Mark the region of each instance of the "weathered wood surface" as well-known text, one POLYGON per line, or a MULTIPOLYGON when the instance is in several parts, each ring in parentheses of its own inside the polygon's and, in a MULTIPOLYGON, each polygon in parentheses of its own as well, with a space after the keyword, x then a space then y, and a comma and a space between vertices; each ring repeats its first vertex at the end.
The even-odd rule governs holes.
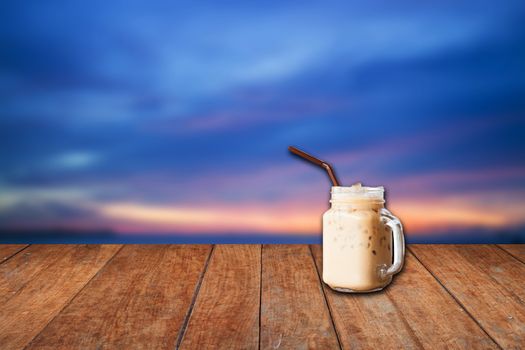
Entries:
POLYGON ((211 246, 139 245, 126 245, 72 301, 38 336, 30 345, 30 349, 159 349, 174 349, 178 335, 191 303, 197 283, 203 271, 211 246))
POLYGON ((0 245, 0 264, 7 260, 29 245, 23 244, 12 244, 6 245, 8 244, 4 245, 0 245))
POLYGON ((0 305, 0 346, 6 349, 19 349, 24 347, 43 330, 46 325, 51 321, 106 263, 117 251, 121 247, 113 245, 77 245, 69 246, 49 246, 55 252, 52 257, 46 254, 48 248, 44 246, 30 246, 22 255, 17 255, 0 266, 2 282, 0 284, 9 286, 2 290, 2 301, 0 305), (27 271, 31 275, 30 279, 23 279, 23 271, 27 271), (49 258, 43 261, 38 257, 44 254, 49 258))
MULTIPOLYGON (((450 296, 417 260, 407 252, 403 273, 395 277, 391 285, 382 292, 367 294, 344 294, 333 291, 326 284, 324 287, 333 317, 344 348, 355 349, 377 348, 386 349, 414 349, 425 348, 470 349, 474 348, 497 349, 496 345, 450 296)), ((322 270, 322 251, 320 246, 311 246, 320 272, 322 270)))
POLYGON ((509 253, 522 262, 525 263, 525 244, 520 244, 522 245, 516 244, 500 244, 499 247, 500 247, 509 253))
POLYGON ((411 245, 408 250, 404 269, 384 291, 370 294, 349 295, 335 292, 321 282, 322 252, 320 246, 292 245, 33 245, 0 245, 0 349, 142 349, 211 348, 274 349, 278 348, 363 349, 373 348, 394 349, 444 348, 449 349, 520 349, 525 343, 525 245, 411 245))
POLYGON ((506 252, 495 246, 485 245, 413 245, 410 249, 421 262, 454 297, 458 302, 502 348, 511 349, 522 349, 525 343, 525 265, 512 257, 506 252))
POLYGON ((280 347, 287 349, 307 348, 312 349, 330 349, 339 348, 338 341, 325 300, 317 271, 308 246, 304 245, 263 245, 262 274, 261 341, 261 349, 276 349, 280 347))
POLYGON ((260 271, 261 267, 261 247, 257 245, 218 245, 214 249, 192 313, 185 333, 181 343, 181 349, 257 349, 259 342, 260 271))

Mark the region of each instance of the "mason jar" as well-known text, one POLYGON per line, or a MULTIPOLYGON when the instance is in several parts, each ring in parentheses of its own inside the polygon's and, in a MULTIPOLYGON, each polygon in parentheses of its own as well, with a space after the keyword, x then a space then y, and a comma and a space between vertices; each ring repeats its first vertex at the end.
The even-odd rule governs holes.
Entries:
POLYGON ((402 269, 405 251, 402 223, 384 207, 384 187, 366 187, 359 185, 349 187, 337 186, 331 188, 331 208, 323 214, 323 281, 333 289, 338 291, 352 293, 377 291, 382 289, 392 281, 392 276, 402 269))

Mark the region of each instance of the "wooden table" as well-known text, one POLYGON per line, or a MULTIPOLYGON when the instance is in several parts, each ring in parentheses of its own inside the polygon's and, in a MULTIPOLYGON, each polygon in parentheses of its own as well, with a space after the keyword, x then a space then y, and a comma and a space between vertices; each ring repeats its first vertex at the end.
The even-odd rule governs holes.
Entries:
POLYGON ((1 245, 0 253, 0 349, 100 349, 107 348, 130 349, 258 349, 299 349, 308 348, 331 349, 410 349, 414 348, 507 349, 525 348, 525 245, 413 245, 408 248, 404 270, 385 291, 364 295, 350 295, 334 292, 320 282, 321 246, 299 245, 1 245))

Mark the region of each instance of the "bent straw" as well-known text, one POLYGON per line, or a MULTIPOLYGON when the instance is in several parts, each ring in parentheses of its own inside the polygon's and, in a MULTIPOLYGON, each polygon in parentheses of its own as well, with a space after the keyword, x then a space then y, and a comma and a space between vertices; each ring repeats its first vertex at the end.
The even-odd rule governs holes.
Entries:
POLYGON ((340 184, 331 166, 327 163, 317 158, 310 155, 305 152, 298 149, 292 146, 288 146, 288 150, 294 154, 301 157, 302 158, 324 168, 327 172, 333 184, 333 186, 340 186, 340 184))

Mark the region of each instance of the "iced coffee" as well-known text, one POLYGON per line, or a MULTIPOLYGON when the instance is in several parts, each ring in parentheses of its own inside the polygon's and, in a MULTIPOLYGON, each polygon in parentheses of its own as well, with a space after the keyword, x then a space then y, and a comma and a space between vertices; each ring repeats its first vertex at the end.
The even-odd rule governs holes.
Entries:
POLYGON ((366 187, 357 184, 350 187, 336 186, 332 187, 331 196, 331 208, 323 215, 323 281, 335 290, 346 292, 368 292, 382 289, 391 282, 392 275, 401 270, 404 254, 404 244, 401 223, 384 206, 383 187, 366 187))

